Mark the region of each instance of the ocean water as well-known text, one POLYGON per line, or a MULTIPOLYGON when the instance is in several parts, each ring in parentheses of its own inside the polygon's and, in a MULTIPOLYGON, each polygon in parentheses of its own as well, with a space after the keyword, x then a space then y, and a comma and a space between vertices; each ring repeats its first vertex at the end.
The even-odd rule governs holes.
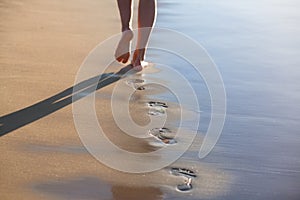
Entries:
MULTIPOLYGON (((295 0, 251 0, 239 1, 235 0, 223 1, 203 1, 195 0, 189 1, 167 0, 159 0, 156 27, 176 30, 192 38, 205 48, 217 66, 223 79, 227 97, 227 113, 224 128, 221 136, 213 151, 200 162, 222 170, 231 175, 230 190, 218 199, 300 199, 300 193, 300 122, 300 72, 299 68, 300 64, 300 2, 295 0)), ((165 57, 157 50, 149 50, 147 58, 155 60, 173 67, 178 70, 188 78, 195 89, 201 105, 201 119, 199 131, 205 132, 210 118, 210 98, 204 82, 192 72, 185 62, 167 55, 165 57)), ((155 42, 161 42, 158 37, 155 42)))

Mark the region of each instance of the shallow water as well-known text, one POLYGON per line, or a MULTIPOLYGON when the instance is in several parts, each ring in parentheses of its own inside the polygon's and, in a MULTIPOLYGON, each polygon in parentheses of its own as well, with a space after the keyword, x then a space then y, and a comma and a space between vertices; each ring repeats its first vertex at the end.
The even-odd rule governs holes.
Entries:
MULTIPOLYGON (((227 98, 227 114, 225 126, 219 141, 211 154, 201 161, 231 174, 234 181, 230 182, 231 188, 226 195, 215 199, 300 199, 300 161, 299 157, 300 151, 299 118, 300 108, 300 72, 298 68, 300 64, 300 25, 299 1, 294 0, 258 1, 238 1, 234 0, 226 1, 189 1, 163 0, 158 2, 159 10, 156 26, 174 29, 191 37, 201 44, 208 52, 219 68, 226 88, 227 98)), ((164 61, 165 56, 160 58, 156 50, 149 52, 149 57, 170 65, 188 76, 196 90, 201 103, 201 115, 200 130, 205 132, 209 119, 209 97, 203 82, 187 71, 186 63, 172 60, 164 61)))

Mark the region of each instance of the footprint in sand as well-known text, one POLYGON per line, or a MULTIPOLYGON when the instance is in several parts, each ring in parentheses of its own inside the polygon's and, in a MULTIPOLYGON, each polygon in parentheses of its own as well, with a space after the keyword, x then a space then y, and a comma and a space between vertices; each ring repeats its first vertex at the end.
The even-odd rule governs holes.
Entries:
POLYGON ((151 101, 147 104, 151 107, 159 107, 168 108, 167 104, 162 102, 151 101))
POLYGON ((171 173, 176 176, 181 176, 185 178, 184 183, 182 184, 177 185, 177 190, 183 192, 185 192, 190 190, 194 187, 192 187, 192 182, 193 178, 196 178, 197 176, 193 171, 188 169, 182 168, 171 168, 171 173))
POLYGON ((150 108, 148 114, 151 115, 155 116, 164 114, 166 113, 166 109, 168 108, 167 104, 162 102, 150 101, 149 103, 148 101, 148 105, 150 108))
POLYGON ((180 176, 184 176, 190 178, 194 178, 198 176, 191 170, 183 168, 171 168, 171 172, 173 175, 180 176))
POLYGON ((174 139, 175 135, 170 129, 166 128, 154 128, 149 131, 149 134, 155 138, 159 141, 167 145, 175 144, 178 142, 174 139))
POLYGON ((137 90, 145 90, 144 86, 143 85, 145 81, 141 79, 129 79, 131 80, 127 80, 126 83, 128 85, 132 87, 137 90))
POLYGON ((143 86, 139 86, 141 87, 136 88, 136 90, 145 90, 145 87, 143 86))
POLYGON ((177 185, 177 190, 182 192, 186 192, 192 189, 193 188, 191 182, 192 184, 192 178, 188 178, 183 182, 185 183, 177 185))

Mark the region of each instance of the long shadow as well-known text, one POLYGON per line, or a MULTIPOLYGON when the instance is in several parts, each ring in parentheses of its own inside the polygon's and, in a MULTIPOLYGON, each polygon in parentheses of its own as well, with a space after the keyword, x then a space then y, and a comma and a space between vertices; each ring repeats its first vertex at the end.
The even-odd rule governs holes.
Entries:
POLYGON ((98 90, 121 79, 125 74, 134 73, 134 71, 129 71, 132 69, 132 65, 127 65, 119 71, 115 73, 102 74, 81 82, 57 94, 39 102, 30 106, 12 113, 0 117, 0 137, 5 135, 15 130, 33 122, 61 109, 70 104, 81 99, 97 90, 98 90))

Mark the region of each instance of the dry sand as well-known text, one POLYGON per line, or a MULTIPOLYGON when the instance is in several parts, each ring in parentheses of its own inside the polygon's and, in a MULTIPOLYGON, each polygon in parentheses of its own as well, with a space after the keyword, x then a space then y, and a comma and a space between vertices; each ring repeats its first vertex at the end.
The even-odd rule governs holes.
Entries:
MULTIPOLYGON (((194 191, 187 194, 180 193, 175 190, 176 184, 182 182, 182 178, 170 175, 168 168, 148 174, 132 174, 122 173, 111 169, 100 163, 87 152, 81 143, 73 123, 72 106, 67 103, 54 107, 50 101, 56 101, 68 94, 66 90, 73 85, 77 71, 87 54, 99 43, 119 31, 118 13, 115 1, 77 0, 60 1, 56 0, 30 0, 26 1, 18 0, 2 0, 0 4, 0 25, 1 53, 0 57, 1 81, 0 89, 1 97, 0 115, 9 120, 2 122, 1 130, 5 135, 0 138, 0 189, 1 199, 148 199, 164 199, 164 197, 175 197, 179 199, 202 198, 212 198, 223 194, 226 190, 226 184, 229 180, 227 175, 222 172, 193 160, 180 160, 173 165, 187 167, 194 170, 198 175, 194 182, 194 191), (54 96, 65 90, 60 96, 54 96)), ((99 116, 104 116, 102 123, 114 135, 118 130, 112 121, 112 117, 107 106, 109 99, 104 97, 96 106, 102 110, 99 116)), ((98 91, 102 94, 111 93, 114 83, 98 91)), ((133 142, 116 138, 120 145, 133 142)), ((146 143, 142 142, 137 145, 141 147, 146 143)))

